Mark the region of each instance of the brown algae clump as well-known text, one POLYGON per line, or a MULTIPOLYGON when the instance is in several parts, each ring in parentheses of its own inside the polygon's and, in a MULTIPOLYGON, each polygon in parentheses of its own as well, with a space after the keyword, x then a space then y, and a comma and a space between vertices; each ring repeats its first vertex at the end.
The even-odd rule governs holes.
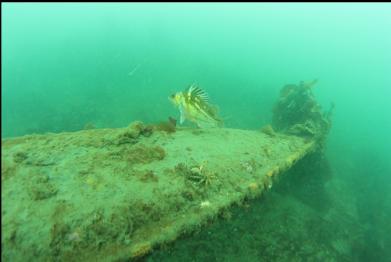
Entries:
POLYGON ((144 125, 141 121, 135 121, 130 124, 125 130, 125 131, 120 134, 119 133, 117 144, 124 144, 129 143, 134 144, 137 142, 137 138, 141 135, 148 137, 152 134, 152 127, 144 125))
POLYGON ((33 200, 40 200, 47 199, 56 195, 58 191, 58 190, 50 180, 48 176, 46 175, 37 174, 33 174, 30 180, 31 182, 29 189, 29 191, 30 195, 33 200))
POLYGON ((271 125, 269 125, 271 124, 267 125, 261 128, 261 132, 270 136, 271 137, 275 137, 276 135, 276 133, 271 125))
POLYGON ((14 163, 15 162, 8 159, 3 159, 2 157, 1 164, 1 180, 3 181, 8 178, 16 174, 16 171, 18 167, 18 165, 14 163))
POLYGON ((167 133, 175 133, 176 131, 176 120, 174 118, 170 117, 169 117, 168 121, 164 122, 161 122, 153 126, 153 129, 159 131, 163 131, 167 133))
POLYGON ((131 163, 132 164, 145 164, 158 160, 162 160, 165 158, 166 154, 165 150, 160 146, 149 147, 144 145, 138 145, 124 153, 128 154, 126 156, 127 161, 131 163))
POLYGON ((158 181, 158 177, 155 174, 153 170, 144 170, 146 171, 141 171, 141 173, 139 179, 143 182, 147 182, 151 181, 156 182, 158 181))
POLYGON ((20 163, 27 159, 28 157, 26 153, 24 152, 18 152, 13 155, 13 159, 15 163, 20 163))

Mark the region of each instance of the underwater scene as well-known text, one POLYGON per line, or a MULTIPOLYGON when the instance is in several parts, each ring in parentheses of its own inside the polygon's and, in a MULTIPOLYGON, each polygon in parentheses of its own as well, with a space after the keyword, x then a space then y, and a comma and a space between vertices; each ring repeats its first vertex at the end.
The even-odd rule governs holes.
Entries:
POLYGON ((1 256, 4 261, 366 261, 391 261, 391 7, 388 3, 62 3, 2 3, 1 162, 1 256))

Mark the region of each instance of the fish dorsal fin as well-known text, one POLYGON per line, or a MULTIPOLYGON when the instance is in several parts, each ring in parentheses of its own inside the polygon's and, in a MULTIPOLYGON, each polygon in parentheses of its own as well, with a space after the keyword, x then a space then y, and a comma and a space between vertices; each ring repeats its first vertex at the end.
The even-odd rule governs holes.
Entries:
POLYGON ((198 86, 195 84, 191 84, 187 91, 188 95, 191 99, 199 98, 201 100, 205 102, 207 102, 209 101, 209 97, 208 97, 207 93, 198 86))

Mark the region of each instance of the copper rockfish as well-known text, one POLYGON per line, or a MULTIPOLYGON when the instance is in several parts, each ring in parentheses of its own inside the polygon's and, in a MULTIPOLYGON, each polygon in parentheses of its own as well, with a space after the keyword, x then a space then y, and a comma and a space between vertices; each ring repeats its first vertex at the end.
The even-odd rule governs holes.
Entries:
POLYGON ((180 121, 181 125, 186 119, 194 123, 199 127, 203 128, 206 127, 221 127, 223 123, 221 119, 218 116, 217 111, 218 111, 217 107, 209 103, 209 99, 207 94, 200 88, 194 84, 191 84, 185 91, 179 92, 172 94, 169 98, 175 106, 179 108, 180 114, 180 121))

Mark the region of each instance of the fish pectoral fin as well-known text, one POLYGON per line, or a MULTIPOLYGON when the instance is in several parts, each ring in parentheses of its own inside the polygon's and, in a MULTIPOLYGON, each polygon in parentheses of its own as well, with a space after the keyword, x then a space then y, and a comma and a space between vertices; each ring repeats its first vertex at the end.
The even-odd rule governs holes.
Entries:
POLYGON ((183 108, 181 106, 179 107, 180 113, 180 124, 184 124, 183 123, 185 120, 185 116, 183 108))

